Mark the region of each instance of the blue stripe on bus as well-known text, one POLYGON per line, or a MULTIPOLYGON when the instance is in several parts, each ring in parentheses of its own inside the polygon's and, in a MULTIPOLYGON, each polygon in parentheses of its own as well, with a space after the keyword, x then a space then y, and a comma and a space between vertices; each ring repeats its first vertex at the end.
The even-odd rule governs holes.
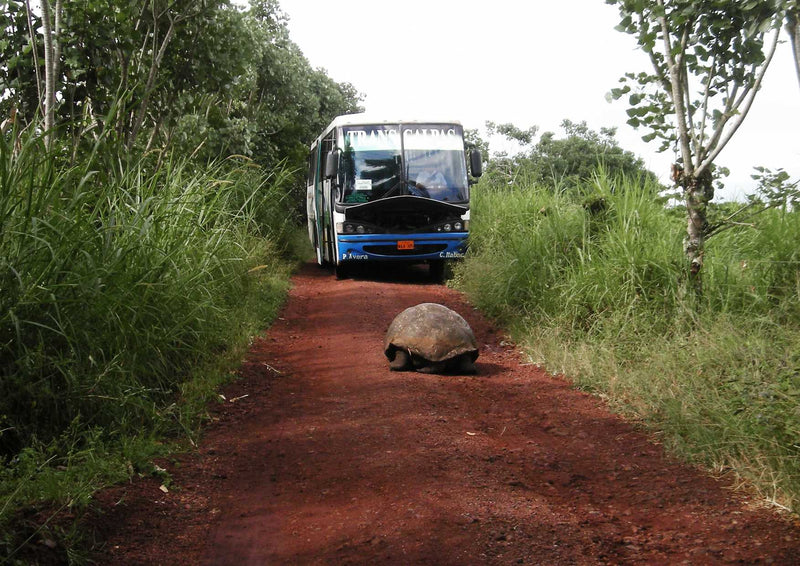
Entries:
POLYGON ((466 251, 468 232, 456 232, 455 233, 415 234, 369 234, 337 235, 339 255, 338 261, 381 260, 385 261, 404 260, 454 259, 463 257, 466 251), (379 254, 365 250, 363 246, 390 246, 396 249, 397 241, 409 241, 413 241, 415 246, 422 245, 444 246, 444 248, 431 253, 379 254))

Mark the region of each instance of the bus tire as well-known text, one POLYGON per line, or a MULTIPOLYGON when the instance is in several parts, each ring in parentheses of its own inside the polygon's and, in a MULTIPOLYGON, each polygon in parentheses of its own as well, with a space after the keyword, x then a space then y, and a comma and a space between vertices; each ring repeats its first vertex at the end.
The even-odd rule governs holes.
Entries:
POLYGON ((346 279, 349 275, 349 266, 343 263, 339 263, 335 265, 335 271, 336 279, 339 280, 346 279))

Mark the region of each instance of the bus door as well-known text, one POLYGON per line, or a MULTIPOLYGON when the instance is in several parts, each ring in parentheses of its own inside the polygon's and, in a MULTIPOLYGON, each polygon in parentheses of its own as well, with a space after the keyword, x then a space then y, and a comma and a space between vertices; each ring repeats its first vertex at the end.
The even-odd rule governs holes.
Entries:
POLYGON ((324 176, 325 159, 328 154, 335 146, 335 130, 332 130, 322 141, 321 148, 321 152, 319 156, 321 173, 320 196, 318 203, 319 208, 317 209, 318 221, 320 225, 320 243, 322 250, 323 259, 327 262, 335 262, 336 255, 335 244, 335 238, 332 215, 333 201, 334 195, 332 193, 332 181, 324 176))

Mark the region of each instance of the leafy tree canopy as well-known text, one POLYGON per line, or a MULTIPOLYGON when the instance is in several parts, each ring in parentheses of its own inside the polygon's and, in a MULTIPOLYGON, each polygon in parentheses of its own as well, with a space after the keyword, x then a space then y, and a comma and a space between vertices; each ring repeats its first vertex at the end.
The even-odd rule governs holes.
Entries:
MULTIPOLYGON (((50 36, 60 47, 55 76, 56 123, 61 143, 73 149, 66 153, 74 157, 100 135, 123 141, 129 150, 174 149, 206 161, 239 153, 269 168, 284 160, 290 167, 301 168, 305 159, 305 147, 335 115, 358 111, 361 96, 351 84, 334 82, 323 70, 313 68, 289 36, 286 17, 276 0, 252 0, 249 9, 243 9, 226 0, 74 0, 58 4, 61 28, 50 36)), ((42 19, 26 0, 4 0, 0 20, 4 33, 0 42, 0 123, 12 117, 20 128, 35 124, 42 114, 45 32, 42 19)))
POLYGON ((559 138, 554 132, 544 132, 536 139, 537 128, 520 129, 511 124, 487 124, 488 132, 502 134, 507 138, 520 144, 522 152, 510 157, 501 153, 491 162, 487 174, 515 176, 523 172, 527 179, 537 183, 554 183, 563 188, 576 188, 594 176, 599 165, 612 175, 621 174, 632 178, 639 177, 656 180, 655 175, 646 169, 643 160, 631 152, 620 147, 617 141, 615 128, 601 128, 599 132, 590 129, 585 121, 576 122, 566 119, 560 123, 565 135, 559 138))

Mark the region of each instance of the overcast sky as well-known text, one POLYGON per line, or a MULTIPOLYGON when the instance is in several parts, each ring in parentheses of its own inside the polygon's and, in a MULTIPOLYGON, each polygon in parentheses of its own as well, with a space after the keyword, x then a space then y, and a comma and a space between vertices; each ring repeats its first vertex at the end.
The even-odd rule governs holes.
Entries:
MULTIPOLYGON (((561 135, 559 124, 565 117, 573 121, 585 120, 591 128, 617 126, 620 145, 642 157, 650 169, 666 180, 673 153, 657 154, 656 143, 646 144, 640 140, 646 131, 636 131, 626 125, 625 101, 606 102, 606 94, 626 71, 650 71, 648 58, 636 48, 635 38, 613 29, 618 22, 617 9, 601 0, 498 0, 477 4, 452 0, 406 0, 397 3, 374 0, 339 0, 333 1, 279 0, 289 19, 290 34, 314 67, 323 67, 335 81, 352 83, 366 97, 363 104, 367 111, 407 116, 441 116, 459 120, 468 128, 483 128, 486 121, 511 122, 522 129, 534 125, 561 135)), ((781 46, 765 79, 764 86, 744 124, 716 162, 731 169, 722 198, 729 198, 754 188, 750 175, 754 165, 783 168, 800 178, 800 91, 788 44, 781 46)))

